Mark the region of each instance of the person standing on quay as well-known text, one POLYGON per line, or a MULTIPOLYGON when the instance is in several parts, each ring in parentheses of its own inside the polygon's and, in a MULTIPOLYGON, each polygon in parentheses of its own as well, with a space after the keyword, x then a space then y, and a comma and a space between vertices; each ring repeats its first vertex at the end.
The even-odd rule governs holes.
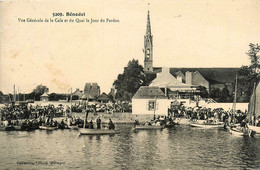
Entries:
POLYGON ((101 129, 101 120, 99 116, 96 121, 97 125, 97 129, 101 129))

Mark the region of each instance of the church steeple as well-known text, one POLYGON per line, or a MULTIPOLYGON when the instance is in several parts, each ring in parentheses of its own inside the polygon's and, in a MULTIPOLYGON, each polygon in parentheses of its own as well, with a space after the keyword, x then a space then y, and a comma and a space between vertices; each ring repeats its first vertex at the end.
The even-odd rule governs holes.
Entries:
POLYGON ((146 33, 144 37, 144 57, 145 55, 144 64, 144 71, 147 72, 152 72, 153 70, 153 45, 152 41, 153 37, 151 31, 150 14, 149 10, 148 9, 147 22, 146 33))
POLYGON ((147 26, 146 31, 146 35, 151 35, 151 30, 150 17, 149 11, 148 10, 147 21, 147 26))

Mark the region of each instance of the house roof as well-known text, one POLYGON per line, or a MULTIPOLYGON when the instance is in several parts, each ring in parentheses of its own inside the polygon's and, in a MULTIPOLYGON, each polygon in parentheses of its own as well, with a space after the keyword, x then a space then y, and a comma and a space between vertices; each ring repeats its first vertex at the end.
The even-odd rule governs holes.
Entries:
POLYGON ((133 97, 132 99, 156 99, 154 98, 161 99, 167 99, 167 98, 160 88, 158 87, 142 86, 141 86, 133 97))
POLYGON ((84 94, 88 94, 92 97, 96 97, 100 95, 100 88, 97 83, 86 83, 84 89, 84 94))
POLYGON ((109 98, 107 94, 106 93, 102 93, 98 98, 98 100, 107 101, 109 100, 109 98))
POLYGON ((95 98, 89 94, 85 93, 79 98, 84 99, 88 99, 86 98, 93 99, 95 98))
MULTIPOLYGON (((191 72, 195 72, 197 71, 206 79, 211 83, 215 84, 218 83, 230 83, 234 82, 235 78, 237 73, 240 68, 224 68, 218 67, 220 68, 214 67, 212 68, 170 68, 170 73, 173 75, 175 75, 175 73, 181 71, 185 76, 185 74, 187 71, 191 72)), ((154 69, 154 73, 156 73, 161 72, 162 68, 160 67, 155 67, 154 69)))
POLYGON ((157 73, 157 77, 153 80, 149 86, 166 87, 172 87, 176 86, 180 87, 184 86, 182 87, 189 87, 192 85, 188 85, 183 83, 178 80, 171 74, 169 69, 167 68, 163 68, 161 72, 159 73, 157 73))
POLYGON ((48 97, 50 96, 46 93, 48 92, 45 92, 39 97, 48 97))
POLYGON ((81 93, 83 92, 78 89, 77 88, 74 93, 71 94, 75 96, 80 96, 78 97, 82 96, 83 93, 81 93))

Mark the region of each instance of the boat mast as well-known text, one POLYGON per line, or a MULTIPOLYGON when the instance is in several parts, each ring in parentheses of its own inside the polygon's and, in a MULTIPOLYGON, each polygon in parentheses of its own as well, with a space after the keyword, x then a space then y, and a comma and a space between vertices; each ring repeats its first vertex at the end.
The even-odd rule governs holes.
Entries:
POLYGON ((88 110, 87 112, 88 107, 89 97, 91 88, 90 86, 89 91, 87 94, 87 101, 86 105, 85 114, 84 124, 83 128, 85 128, 86 124, 86 122, 88 115, 88 110))
POLYGON ((15 89, 15 83, 14 85, 14 89, 13 102, 17 101, 16 100, 16 96, 15 89))
POLYGON ((20 101, 19 96, 20 98, 19 93, 19 87, 18 85, 18 90, 17 94, 18 100, 16 101, 20 101))
POLYGON ((251 113, 252 113, 251 117, 252 121, 251 120, 252 125, 255 125, 255 122, 253 118, 252 120, 252 116, 254 116, 255 118, 256 110, 255 112, 256 108, 256 83, 254 83, 253 94, 253 109, 251 113))
POLYGON ((234 124, 234 120, 236 108, 236 104, 237 92, 237 76, 236 74, 235 88, 234 100, 232 108, 232 121, 234 124))
POLYGON ((71 90, 70 97, 70 114, 72 117, 72 88, 69 90, 71 90))

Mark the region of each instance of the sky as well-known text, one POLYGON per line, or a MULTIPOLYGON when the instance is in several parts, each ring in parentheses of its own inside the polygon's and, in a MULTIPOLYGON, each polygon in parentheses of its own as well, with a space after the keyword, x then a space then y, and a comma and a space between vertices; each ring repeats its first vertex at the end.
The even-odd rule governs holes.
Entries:
POLYGON ((98 82, 102 92, 108 93, 114 81, 131 59, 138 59, 143 66, 144 56, 142 49, 144 45, 144 35, 146 30, 147 12, 149 7, 151 22, 151 28, 153 36, 153 54, 155 67, 240 67, 251 63, 246 53, 249 49, 249 43, 260 43, 260 0, 227 0, 223 1, 215 0, 208 1, 204 0, 197 1, 185 0, 166 0, 162 1, 156 0, 133 0, 129 1, 121 0, 90 0, 86 1, 76 0, 46 0, 28 1, 23 0, 19 1, 0 1, 0 91, 7 93, 12 93, 14 83, 21 93, 29 93, 39 84, 46 85, 51 92, 62 93, 68 93, 69 88, 83 90, 85 83, 90 82, 98 82), (74 22, 20 22, 19 19, 54 19, 74 19, 74 22), (71 17, 67 16, 53 17, 53 13, 65 13, 68 12, 78 12, 85 13, 85 17, 71 17), (104 19, 105 22, 94 23, 86 22, 76 23, 75 18, 84 20, 93 18, 97 20, 104 19), (119 20, 119 22, 106 22, 106 18, 119 20))

